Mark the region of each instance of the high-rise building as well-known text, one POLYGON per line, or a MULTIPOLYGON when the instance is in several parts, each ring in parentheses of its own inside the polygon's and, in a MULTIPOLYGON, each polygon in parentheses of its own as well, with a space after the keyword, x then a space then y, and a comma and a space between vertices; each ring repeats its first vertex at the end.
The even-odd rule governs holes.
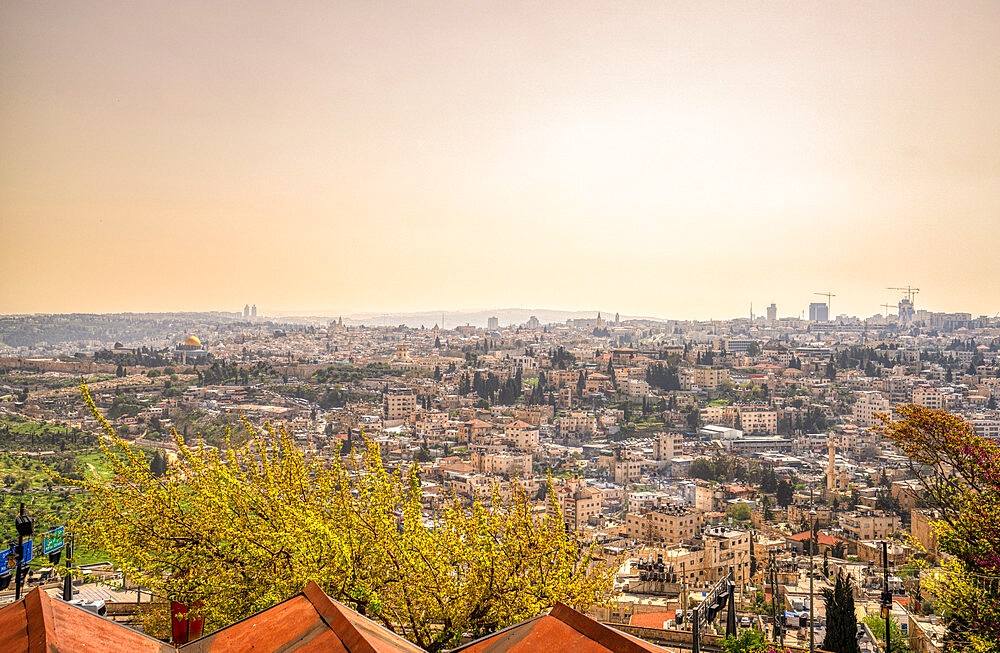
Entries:
POLYGON ((386 421, 397 421, 406 419, 412 413, 416 410, 416 392, 410 388, 392 388, 383 394, 385 417, 386 421))
POLYGON ((776 322, 777 318, 777 311, 775 303, 771 303, 767 308, 767 322, 772 325, 776 322))
POLYGON ((914 306, 912 302, 909 298, 904 298, 899 301, 898 306, 899 323, 902 325, 910 324, 914 318, 914 306))
POLYGON ((257 309, 256 305, 253 305, 251 309, 251 315, 252 317, 256 317, 257 315, 257 309))
POLYGON ((498 317, 494 316, 487 319, 487 329, 492 330, 497 330, 499 327, 499 321, 498 317))
POLYGON ((828 308, 828 304, 821 302, 815 302, 809 304, 809 321, 814 322, 825 322, 829 321, 828 308))
POLYGON ((250 305, 246 304, 243 310, 243 317, 249 317, 250 315, 250 305))

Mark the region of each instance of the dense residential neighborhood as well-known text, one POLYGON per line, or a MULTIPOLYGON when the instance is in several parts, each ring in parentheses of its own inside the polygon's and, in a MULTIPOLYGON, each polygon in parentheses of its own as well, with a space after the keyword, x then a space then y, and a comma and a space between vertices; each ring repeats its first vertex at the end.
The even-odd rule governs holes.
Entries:
MULTIPOLYGON (((68 459, 66 452, 91 451, 101 435, 78 390, 81 379, 118 436, 150 452, 157 465, 168 468, 177 457, 177 439, 208 448, 233 446, 252 429, 282 426, 307 458, 324 462, 349 458, 371 442, 388 467, 418 465, 426 515, 434 515, 456 497, 470 505, 524 490, 542 512, 558 509, 573 537, 619 562, 612 602, 592 609, 591 617, 605 623, 683 630, 687 613, 732 570, 741 625, 774 634, 775 614, 786 645, 808 646, 810 607, 814 610, 813 637, 821 642, 826 626, 822 594, 841 570, 855 579, 858 622, 879 612, 885 591, 892 592, 892 614, 914 651, 941 651, 943 626, 921 584, 941 561, 928 510, 908 460, 874 429, 901 403, 946 410, 969 421, 983 438, 1000 436, 1000 320, 918 311, 900 316, 811 320, 778 317, 772 306, 766 317, 707 322, 628 319, 601 313, 560 323, 499 324, 419 327, 346 324, 344 320, 285 323, 250 314, 250 307, 221 321, 202 314, 187 331, 178 316, 160 317, 177 335, 131 329, 137 339, 80 353, 48 343, 8 349, 0 360, 0 441, 8 468, 68 459), (883 566, 882 542, 887 542, 888 574, 883 566)), ((43 506, 54 479, 19 484, 8 471, 5 482, 8 509, 18 498, 43 506)), ((862 625, 861 643, 875 646, 876 637, 862 625)))

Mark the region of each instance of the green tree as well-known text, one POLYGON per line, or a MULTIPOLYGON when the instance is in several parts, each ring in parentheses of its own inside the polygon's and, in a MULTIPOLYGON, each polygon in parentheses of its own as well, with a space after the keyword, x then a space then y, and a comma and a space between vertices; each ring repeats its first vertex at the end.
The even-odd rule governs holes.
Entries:
POLYGON ((745 503, 740 502, 730 505, 727 510, 727 515, 736 521, 749 521, 751 518, 751 511, 749 506, 745 503))
MULTIPOLYGON (((891 648, 894 653, 909 653, 910 649, 907 640, 903 635, 899 623, 890 614, 890 638, 891 648)), ((885 620, 879 613, 873 613, 865 616, 864 621, 871 630, 877 641, 884 644, 885 640, 885 620)))
POLYGON ((714 464, 709 460, 705 458, 697 458, 688 465, 688 476, 691 478, 699 478, 705 480, 715 480, 716 477, 714 464))
POLYGON ((787 507, 791 503, 793 495, 793 489, 790 483, 787 480, 783 479, 778 484, 776 490, 776 498, 777 504, 781 507, 787 507))
POLYGON ((837 653, 860 653, 857 637, 857 623, 851 576, 838 571, 833 588, 824 588, 823 593, 827 623, 826 635, 822 645, 823 649, 837 653))
POLYGON ((313 579, 330 595, 433 653, 449 647, 465 635, 481 635, 534 616, 559 600, 583 610, 609 597, 618 561, 601 558, 596 547, 580 549, 574 534, 568 533, 550 485, 547 510, 539 519, 524 492, 516 488, 507 499, 494 492, 488 504, 462 505, 457 498, 431 517, 423 512, 421 486, 416 465, 391 472, 383 466, 375 443, 368 443, 348 467, 303 458, 284 429, 259 434, 245 421, 250 437, 246 445, 220 450, 191 446, 174 433, 179 449, 177 462, 160 479, 151 474, 142 453, 115 435, 82 385, 85 402, 108 436, 102 447, 116 479, 113 483, 93 478, 74 483, 82 489, 79 512, 69 525, 82 545, 103 550, 129 581, 187 605, 204 602, 195 612, 204 617, 211 631, 288 598, 313 579))
POLYGON ((774 516, 773 511, 771 505, 771 499, 766 495, 761 496, 761 504, 763 515, 762 514, 764 522, 769 522, 773 520, 774 516))
POLYGON ((690 431, 697 431, 700 421, 700 414, 697 408, 693 408, 687 413, 686 420, 687 426, 690 431))

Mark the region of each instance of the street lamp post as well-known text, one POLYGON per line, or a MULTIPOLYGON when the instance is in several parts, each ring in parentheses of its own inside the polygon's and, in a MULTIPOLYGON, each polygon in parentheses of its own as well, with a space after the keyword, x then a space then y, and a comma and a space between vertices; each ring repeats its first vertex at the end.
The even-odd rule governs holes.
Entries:
POLYGON ((777 575, 776 558, 777 552, 773 550, 770 552, 771 570, 771 581, 772 603, 772 609, 774 617, 774 631, 775 639, 783 645, 784 638, 781 621, 778 610, 777 599, 777 575))
POLYGON ((26 560, 26 553, 24 549, 24 541, 25 537, 31 537, 34 532, 34 520, 25 513, 25 504, 22 502, 19 509, 19 513, 15 518, 15 525, 18 537, 17 546, 15 553, 16 559, 16 563, 14 579, 15 585, 15 601, 20 599, 24 580, 26 573, 27 564, 30 563, 30 559, 26 560))
POLYGON ((814 562, 814 552, 816 544, 813 540, 815 536, 815 529, 816 511, 813 507, 809 513, 811 517, 810 548, 809 594, 810 597, 809 602, 810 611, 809 626, 809 651, 811 653, 815 650, 814 633, 814 623, 815 619, 814 614, 814 570, 813 566, 814 562))
POLYGON ((71 601, 73 597, 72 572, 74 549, 74 542, 72 534, 66 541, 65 546, 65 550, 67 573, 63 580, 63 601, 71 601))
POLYGON ((883 557, 883 585, 881 615, 885 622, 886 653, 891 653, 891 634, 890 630, 892 603, 892 593, 889 587, 887 541, 882 541, 883 557))

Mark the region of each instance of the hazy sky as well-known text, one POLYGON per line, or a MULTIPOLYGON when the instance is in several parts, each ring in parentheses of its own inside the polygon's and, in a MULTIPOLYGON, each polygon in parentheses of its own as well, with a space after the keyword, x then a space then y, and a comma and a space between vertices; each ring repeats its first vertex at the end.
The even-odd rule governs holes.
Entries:
POLYGON ((406 310, 514 306, 609 310, 672 317, 732 317, 777 301, 780 315, 799 315, 820 291, 834 291, 833 311, 870 315, 898 296, 886 286, 917 285, 917 308, 995 314, 1000 301, 1000 1, 980 2, 524 2, 156 2, 2 1, 0 12, 0 312, 240 309, 247 301, 267 310, 406 310))

